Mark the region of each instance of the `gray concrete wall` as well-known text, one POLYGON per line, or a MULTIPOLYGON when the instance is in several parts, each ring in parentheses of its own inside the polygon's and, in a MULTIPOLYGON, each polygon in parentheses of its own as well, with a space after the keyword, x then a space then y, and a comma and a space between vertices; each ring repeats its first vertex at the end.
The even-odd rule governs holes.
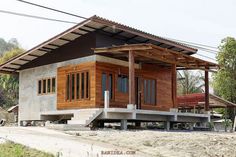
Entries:
MULTIPOLYGON (((95 61, 108 63, 125 66, 128 66, 128 62, 103 56, 96 55, 92 55, 90 56, 84 57, 76 59, 60 62, 47 65, 40 66, 33 68, 22 70, 20 71, 19 84, 19 121, 26 120, 41 120, 40 117, 40 113, 43 112, 52 111, 56 111, 57 99, 56 91, 55 94, 42 95, 38 95, 37 92, 38 84, 38 80, 44 78, 55 77, 57 76, 57 68, 69 65, 74 65, 91 61, 95 61)), ((134 64, 136 68, 139 68, 138 64, 134 64)), ((56 77, 56 82, 57 82, 57 78, 56 77)))
POLYGON ((57 99, 56 95, 57 91, 55 94, 41 95, 37 95, 38 80, 44 78, 52 77, 56 77, 57 73, 57 68, 62 67, 68 65, 78 64, 90 61, 95 61, 97 56, 93 55, 92 56, 84 57, 67 61, 51 64, 37 67, 20 71, 19 84, 19 119, 20 121, 25 120, 40 120, 40 112, 47 111, 55 111, 56 109, 57 99))

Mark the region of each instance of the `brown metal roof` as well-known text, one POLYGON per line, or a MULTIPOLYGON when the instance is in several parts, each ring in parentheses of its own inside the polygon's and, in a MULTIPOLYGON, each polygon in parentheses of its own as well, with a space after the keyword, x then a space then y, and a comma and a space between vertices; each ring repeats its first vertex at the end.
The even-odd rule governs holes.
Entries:
POLYGON ((122 39, 127 42, 135 44, 140 43, 150 43, 158 46, 164 48, 190 55, 196 53, 197 49, 192 48, 186 45, 179 43, 157 36, 136 29, 128 26, 105 19, 101 17, 96 16, 92 16, 76 25, 46 41, 21 54, 17 56, 12 58, 4 63, 0 65, 0 72, 7 72, 13 73, 18 72, 22 65, 23 65, 47 53, 51 53, 54 50, 88 33, 97 31, 103 33, 107 34, 113 37, 122 39))

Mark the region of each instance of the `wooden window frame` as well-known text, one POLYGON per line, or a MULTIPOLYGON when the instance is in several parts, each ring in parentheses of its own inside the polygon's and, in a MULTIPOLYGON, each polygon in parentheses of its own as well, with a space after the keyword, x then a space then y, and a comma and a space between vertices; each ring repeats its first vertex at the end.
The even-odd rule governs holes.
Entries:
POLYGON ((56 77, 52 77, 51 80, 51 92, 52 94, 56 93, 56 77), (55 88, 54 86, 55 90, 53 92, 53 78, 55 81, 55 88))
POLYGON ((42 80, 42 95, 46 95, 47 93, 47 79, 45 78, 43 79, 42 80), (45 82, 45 93, 44 90, 44 80, 45 82))
POLYGON ((69 74, 70 78, 69 82, 70 81, 69 85, 70 87, 69 86, 70 94, 69 99, 67 99, 67 77, 65 83, 66 84, 65 86, 66 90, 65 95, 65 101, 70 102, 81 101, 86 100, 90 100, 90 82, 91 84, 90 79, 90 71, 88 70, 82 70, 78 71, 75 71, 66 73, 66 78, 69 74), (74 84, 74 99, 72 99, 72 76, 74 73, 74 79, 75 77, 74 84), (84 96, 82 99, 82 72, 84 75, 84 87, 83 85, 84 90, 83 92, 84 96), (77 77, 79 73, 79 94, 77 98, 77 77), (88 74, 88 89, 87 89, 86 85, 87 87, 87 72, 88 74), (86 94, 88 94, 88 97, 86 97, 86 94))
POLYGON ((42 95, 42 80, 40 78, 37 82, 37 93, 38 95, 42 95), (41 81, 40 87, 41 89, 39 93, 39 81, 41 81))
POLYGON ((37 82, 37 95, 39 96, 46 95, 55 94, 56 92, 56 77, 45 77, 46 78, 38 79, 37 82), (53 93, 52 88, 52 82, 53 78, 55 78, 55 90, 53 93), (43 93, 43 81, 46 80, 46 91, 47 92, 43 93), (50 80, 50 92, 48 92, 48 80, 50 80), (39 93, 39 81, 41 81, 41 93, 39 93))

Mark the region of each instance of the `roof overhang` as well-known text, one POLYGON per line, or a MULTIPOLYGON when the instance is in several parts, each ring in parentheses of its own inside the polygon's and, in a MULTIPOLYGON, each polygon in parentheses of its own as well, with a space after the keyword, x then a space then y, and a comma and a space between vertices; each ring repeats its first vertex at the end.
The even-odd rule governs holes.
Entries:
POLYGON ((129 51, 133 51, 133 52, 135 56, 135 62, 152 63, 156 63, 154 62, 158 60, 159 64, 176 64, 176 66, 184 68, 199 69, 206 71, 216 72, 211 69, 216 69, 218 68, 218 64, 217 64, 199 59, 176 51, 165 48, 160 47, 152 44, 129 44, 125 45, 122 45, 109 47, 99 48, 95 48, 94 51, 96 54, 100 54, 111 55, 115 58, 119 58, 124 57, 122 58, 127 58, 128 54, 129 51))
POLYGON ((23 65, 28 63, 35 59, 44 55, 48 53, 52 53, 56 49, 57 49, 66 44, 88 33, 93 32, 100 32, 109 35, 109 36, 121 39, 129 43, 137 44, 138 43, 150 43, 158 46, 162 48, 190 55, 196 53, 197 49, 192 48, 180 43, 179 43, 157 36, 132 28, 112 21, 97 16, 93 16, 85 20, 69 29, 48 40, 29 50, 15 57, 0 65, 0 72, 9 73, 17 73, 23 65))

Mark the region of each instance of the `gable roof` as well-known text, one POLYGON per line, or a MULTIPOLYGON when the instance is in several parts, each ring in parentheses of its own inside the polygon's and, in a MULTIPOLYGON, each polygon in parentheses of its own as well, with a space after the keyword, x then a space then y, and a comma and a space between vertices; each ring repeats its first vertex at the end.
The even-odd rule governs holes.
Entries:
POLYGON ((151 34, 142 31, 122 24, 99 17, 95 15, 83 21, 61 33, 44 42, 21 54, 17 56, 12 58, 4 63, 0 65, 0 72, 8 72, 12 73, 19 72, 21 66, 45 54, 50 53, 54 50, 88 33, 93 32, 100 32, 117 38, 122 39, 130 43, 149 43, 165 48, 169 49, 186 54, 190 55, 196 53, 197 49, 192 48, 184 44, 173 41, 151 34))

